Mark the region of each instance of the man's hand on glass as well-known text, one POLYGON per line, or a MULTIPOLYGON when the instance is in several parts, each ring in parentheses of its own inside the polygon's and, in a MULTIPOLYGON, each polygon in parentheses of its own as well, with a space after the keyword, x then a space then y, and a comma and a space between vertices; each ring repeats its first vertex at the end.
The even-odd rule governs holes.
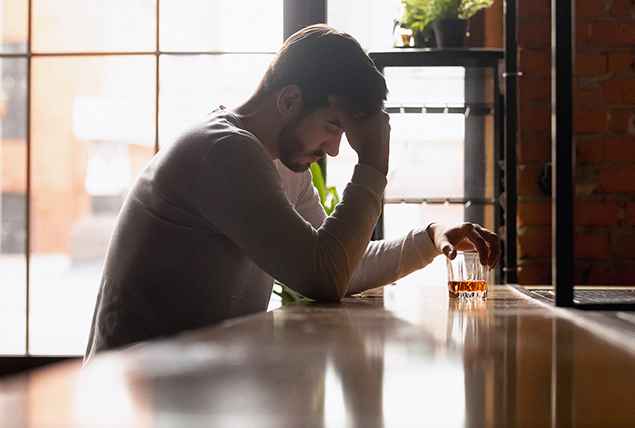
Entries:
POLYGON ((500 241, 499 237, 494 233, 477 224, 472 223, 454 224, 447 224, 433 223, 428 226, 428 233, 437 248, 451 260, 455 258, 457 251, 476 250, 479 254, 481 264, 494 268, 498 262, 501 254, 500 241))

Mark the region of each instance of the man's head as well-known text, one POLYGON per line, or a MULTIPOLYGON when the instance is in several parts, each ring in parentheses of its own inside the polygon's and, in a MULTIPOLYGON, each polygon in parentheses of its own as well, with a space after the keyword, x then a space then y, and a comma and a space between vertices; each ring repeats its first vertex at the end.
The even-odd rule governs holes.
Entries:
POLYGON ((385 80, 372 61, 353 37, 322 24, 318 24, 304 28, 288 38, 266 71, 255 93, 255 98, 262 99, 274 94, 288 85, 297 85, 300 89, 305 114, 321 107, 329 106, 328 95, 340 95, 350 101, 352 108, 366 116, 370 116, 381 109, 387 93, 385 80))
POLYGON ((339 118, 335 110, 329 107, 320 107, 307 112, 303 108, 298 115, 288 114, 294 110, 298 112, 296 97, 300 97, 301 92, 298 86, 292 85, 283 89, 278 100, 279 110, 289 118, 277 135, 276 148, 278 158, 286 166, 293 171, 300 172, 307 170, 310 164, 327 155, 334 156, 338 154, 343 131, 339 118))

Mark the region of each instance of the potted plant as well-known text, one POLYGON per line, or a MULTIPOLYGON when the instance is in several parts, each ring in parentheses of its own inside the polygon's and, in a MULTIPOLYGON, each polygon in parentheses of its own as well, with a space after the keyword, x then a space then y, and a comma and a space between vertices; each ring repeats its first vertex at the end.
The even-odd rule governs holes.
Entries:
POLYGON ((415 40, 415 46, 423 40, 430 40, 434 33, 437 47, 464 47, 465 38, 467 27, 467 20, 479 11, 493 4, 493 0, 401 0, 403 11, 401 26, 412 30, 415 40))

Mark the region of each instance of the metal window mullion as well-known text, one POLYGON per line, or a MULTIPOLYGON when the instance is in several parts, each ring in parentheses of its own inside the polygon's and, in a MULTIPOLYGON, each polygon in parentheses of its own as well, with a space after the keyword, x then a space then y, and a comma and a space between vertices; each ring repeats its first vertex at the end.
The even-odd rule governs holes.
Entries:
POLYGON ((31 143, 31 113, 32 81, 31 83, 32 69, 32 0, 28 0, 27 11, 27 36, 26 59, 27 63, 26 68, 26 103, 25 110, 26 119, 25 124, 26 128, 25 132, 26 140, 26 172, 25 225, 26 229, 25 256, 25 277, 26 281, 25 288, 26 297, 25 306, 25 354, 30 355, 30 258, 31 248, 30 244, 31 240, 31 143))
POLYGON ((504 31, 505 35, 505 60, 504 129, 503 159, 504 163, 504 189, 506 200, 504 212, 505 235, 504 250, 504 260, 505 282, 509 284, 518 282, 517 242, 517 152, 516 147, 518 130, 517 123, 518 113, 517 84, 519 75, 518 71, 517 56, 517 0, 512 0, 505 3, 504 31))
POLYGON ((160 44, 160 0, 156 0, 156 9, 155 13, 156 19, 155 48, 155 114, 155 155, 159 150, 159 106, 160 86, 159 82, 160 76, 160 57, 161 53, 160 44))

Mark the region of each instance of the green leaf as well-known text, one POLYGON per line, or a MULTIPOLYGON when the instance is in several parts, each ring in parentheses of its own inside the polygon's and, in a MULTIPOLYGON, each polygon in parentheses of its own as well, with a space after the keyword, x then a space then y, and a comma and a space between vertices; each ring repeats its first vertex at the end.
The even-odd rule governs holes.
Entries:
POLYGON ((493 5, 493 0, 400 0, 403 7, 403 15, 400 23, 403 28, 411 29, 415 33, 419 33, 429 31, 429 26, 432 21, 446 19, 468 19, 480 10, 493 5))
POLYGON ((324 179, 320 165, 316 163, 311 164, 310 169, 312 176, 313 184, 316 188, 322 205, 328 216, 332 213, 335 207, 340 201, 336 188, 333 186, 327 186, 324 179))

